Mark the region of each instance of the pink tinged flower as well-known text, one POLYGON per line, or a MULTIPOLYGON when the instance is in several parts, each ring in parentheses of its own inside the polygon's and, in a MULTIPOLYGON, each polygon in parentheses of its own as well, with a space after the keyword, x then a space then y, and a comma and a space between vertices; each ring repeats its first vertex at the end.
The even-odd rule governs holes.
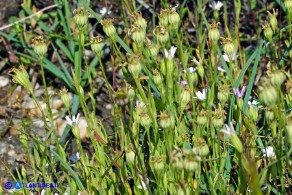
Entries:
POLYGON ((187 81, 183 80, 177 83, 183 86, 188 86, 188 85, 187 81))
MULTIPOLYGON (((222 57, 223 57, 224 61, 229 63, 230 61, 230 60, 227 54, 225 52, 222 57)), ((231 60, 234 61, 240 56, 235 54, 237 53, 233 53, 232 58, 231 60)))
POLYGON ((188 71, 191 73, 194 73, 197 69, 197 67, 193 68, 195 67, 190 67, 182 71, 185 73, 188 71))
POLYGON ((236 133, 232 124, 231 122, 229 125, 225 124, 225 129, 222 129, 219 131, 228 137, 232 137, 230 136, 236 135, 236 133))
POLYGON ((213 3, 209 4, 210 8, 214 10, 215 12, 215 10, 219 11, 223 5, 223 3, 219 1, 217 2, 213 1, 211 2, 213 3))
POLYGON ((207 96, 207 89, 203 89, 201 93, 201 91, 196 92, 196 97, 194 98, 200 99, 198 100, 202 101, 206 100, 207 96))
POLYGON ((236 88, 234 88, 234 92, 236 97, 239 98, 243 98, 244 94, 246 90, 246 86, 243 86, 241 90, 241 92, 238 87, 236 88))
POLYGON ((69 116, 67 116, 65 117, 66 121, 67 124, 71 126, 77 126, 80 115, 79 112, 76 116, 74 115, 73 115, 71 120, 69 116))
POLYGON ((165 48, 164 51, 165 57, 171 60, 172 59, 174 58, 174 55, 177 49, 175 46, 172 46, 170 50, 168 52, 165 48))

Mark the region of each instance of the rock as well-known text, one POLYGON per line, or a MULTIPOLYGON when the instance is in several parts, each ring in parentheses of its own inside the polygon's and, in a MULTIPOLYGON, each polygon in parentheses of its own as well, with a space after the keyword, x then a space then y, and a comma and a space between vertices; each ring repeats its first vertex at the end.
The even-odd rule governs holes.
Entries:
POLYGON ((10 128, 10 135, 15 136, 16 135, 20 135, 21 134, 20 131, 22 129, 22 125, 21 127, 20 122, 16 122, 18 123, 14 123, 10 128))
POLYGON ((10 81, 10 79, 8 77, 4 76, 0 76, 0 88, 2 88, 8 85, 10 81))
POLYGON ((11 149, 13 150, 9 150, 7 154, 9 154, 7 155, 12 157, 15 156, 16 153, 15 150, 11 149))

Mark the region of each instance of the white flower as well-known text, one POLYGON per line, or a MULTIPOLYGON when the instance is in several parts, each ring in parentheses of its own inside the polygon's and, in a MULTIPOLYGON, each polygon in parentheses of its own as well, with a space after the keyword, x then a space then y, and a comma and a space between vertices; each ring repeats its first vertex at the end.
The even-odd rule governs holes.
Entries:
POLYGON ((44 189, 42 190, 40 195, 45 195, 46 194, 44 189))
POLYGON ((193 68, 195 67, 190 67, 185 70, 182 71, 185 73, 188 71, 191 73, 194 73, 197 69, 197 67, 193 68))
POLYGON ((106 9, 108 8, 104 7, 98 12, 103 16, 107 13, 109 14, 112 12, 106 9))
POLYGON ((220 1, 217 2, 213 1, 211 2, 213 3, 209 4, 210 8, 212 8, 215 12, 215 10, 219 11, 223 5, 224 4, 220 1))
POLYGON ((223 67, 219 66, 218 65, 217 69, 222 72, 226 72, 223 67))
POLYGON ((141 182, 142 185, 139 185, 137 186, 139 190, 140 189, 147 190, 147 187, 144 181, 142 179, 141 182))
POLYGON ((263 148, 262 151, 265 157, 271 158, 270 157, 272 158, 277 156, 275 154, 272 146, 268 146, 267 148, 263 148))
MULTIPOLYGON (((263 107, 260 103, 260 102, 254 99, 252 100, 253 101, 248 101, 248 105, 249 105, 253 107, 258 109, 263 107)), ((249 99, 250 100, 252 99, 252 96, 250 96, 249 99)))
POLYGON ((235 134, 236 134, 236 133, 232 124, 231 122, 229 125, 225 124, 225 129, 221 129, 220 132, 221 132, 225 135, 229 137, 230 137, 235 134))
POLYGON ((72 121, 69 116, 66 116, 65 118, 67 122, 68 125, 72 126, 76 126, 78 124, 78 120, 79 120, 80 114, 78 113, 75 118, 75 115, 72 116, 72 121))
POLYGON ((196 97, 194 98, 200 99, 198 100, 202 101, 206 100, 207 96, 207 89, 203 89, 201 93, 201 91, 196 92, 196 97))
POLYGON ((79 160, 80 160, 80 153, 78 151, 76 154, 76 159, 79 160))
POLYGON ((172 46, 170 50, 168 51, 165 49, 164 48, 165 57, 171 60, 172 59, 174 58, 174 55, 177 49, 175 46, 172 46))
MULTIPOLYGON (((222 56, 225 62, 230 62, 230 59, 229 58, 227 54, 225 53, 224 52, 223 56, 222 56)), ((232 54, 232 59, 231 60, 234 61, 238 58, 239 55, 235 55, 237 54, 235 53, 232 54)))

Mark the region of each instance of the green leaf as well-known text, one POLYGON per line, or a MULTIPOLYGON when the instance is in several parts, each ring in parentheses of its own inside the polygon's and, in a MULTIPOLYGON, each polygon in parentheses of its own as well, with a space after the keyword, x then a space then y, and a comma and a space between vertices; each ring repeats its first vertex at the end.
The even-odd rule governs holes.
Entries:
POLYGON ((250 77, 250 79, 246 92, 243 105, 243 110, 244 114, 247 114, 247 103, 249 99, 254 83, 255 78, 257 71, 260 60, 262 49, 264 44, 264 40, 261 40, 258 48, 256 54, 256 56, 253 68, 252 69, 252 73, 250 77))

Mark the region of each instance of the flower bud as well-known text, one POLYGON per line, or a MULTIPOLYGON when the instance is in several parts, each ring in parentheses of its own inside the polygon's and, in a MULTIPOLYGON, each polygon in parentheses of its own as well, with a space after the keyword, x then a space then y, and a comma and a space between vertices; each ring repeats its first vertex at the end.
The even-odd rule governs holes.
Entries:
POLYGON ((12 76, 12 80, 13 82, 21 85, 22 86, 31 94, 33 93, 33 91, 29 78, 29 76, 23 65, 19 65, 21 66, 18 68, 13 68, 8 72, 12 72, 13 73, 12 76))
POLYGON ((87 25, 88 21, 88 12, 83 8, 78 8, 80 9, 75 9, 73 12, 74 15, 75 13, 74 19, 73 17, 74 22, 79 30, 81 30, 87 25))
POLYGON ((168 10, 164 9, 162 9, 159 14, 158 16, 159 20, 159 25, 167 27, 169 23, 169 14, 168 10))
POLYGON ((182 159, 177 159, 172 161, 172 165, 175 170, 180 171, 184 168, 184 163, 182 159))
POLYGON ((286 79, 286 75, 283 71, 279 70, 275 70, 273 71, 268 71, 269 81, 270 79, 271 84, 275 86, 276 87, 280 87, 285 80, 286 79))
POLYGON ((75 126, 72 126, 72 132, 76 139, 79 140, 80 138, 80 130, 78 126, 77 125, 73 125, 75 126))
POLYGON ((103 30, 107 36, 111 38, 112 39, 114 39, 116 33, 116 29, 113 24, 113 19, 104 19, 102 20, 101 21, 101 25, 103 26, 103 30))
POLYGON ((196 121, 198 125, 200 125, 204 126, 208 124, 208 115, 209 115, 208 111, 202 110, 198 113, 197 119, 196 121))
POLYGON ((247 116, 256 123, 258 118, 258 109, 257 109, 252 106, 250 106, 248 107, 247 116))
POLYGON ((127 146, 127 147, 125 151, 126 157, 126 162, 129 164, 134 164, 136 155, 135 154, 135 153, 132 148, 132 145, 131 145, 127 146))
POLYGON ((142 126, 147 128, 148 127, 150 126, 151 122, 152 122, 150 117, 148 113, 143 113, 141 116, 141 124, 142 126))
POLYGON ((184 163, 184 168, 186 171, 191 173, 196 171, 199 167, 199 163, 194 159, 184 159, 183 165, 184 163))
POLYGON ((165 159, 165 157, 164 156, 154 155, 156 156, 151 156, 150 160, 152 169, 157 173, 162 173, 164 169, 165 159))
POLYGON ((159 63, 161 63, 160 66, 160 70, 162 74, 162 75, 166 76, 166 65, 165 60, 163 60, 159 63))
POLYGON ((44 56, 47 52, 47 45, 46 45, 42 36, 36 36, 38 37, 34 37, 32 40, 33 45, 35 53, 41 58, 45 57, 44 56))
POLYGON ((267 78, 262 78, 261 83, 261 85, 259 87, 259 99, 267 106, 274 106, 276 104, 278 97, 276 89, 271 85, 267 78))
POLYGON ((127 95, 130 100, 133 100, 135 96, 135 92, 132 86, 128 85, 127 95))
POLYGON ((135 120, 132 125, 132 126, 131 130, 134 138, 137 138, 139 134, 139 126, 137 122, 135 120))
POLYGON ((230 139, 235 149, 240 153, 244 152, 243 151, 243 146, 241 141, 237 135, 236 134, 232 134, 230 137, 230 139))
POLYGON ((200 138, 196 138, 195 140, 195 144, 196 148, 193 148, 193 152, 196 154, 197 154, 202 157, 206 157, 209 153, 209 148, 204 139, 199 137, 200 138))
POLYGON ((292 145, 292 115, 291 113, 287 116, 286 121, 286 128, 288 140, 287 138, 288 142, 289 141, 291 147, 292 145))
POLYGON ((67 110, 70 110, 70 98, 69 98, 67 89, 65 87, 61 90, 60 90, 59 94, 61 98, 61 99, 65 106, 67 110))
POLYGON ((129 72, 133 75, 134 79, 140 78, 139 77, 140 72, 141 74, 142 67, 139 56, 135 56, 130 54, 127 54, 128 60, 128 68, 129 72))
POLYGON ((221 104, 222 105, 224 106, 227 101, 228 101, 229 95, 229 86, 225 84, 222 85, 221 83, 218 88, 218 95, 217 97, 219 101, 221 104))
POLYGON ((270 122, 274 121, 275 117, 275 115, 273 111, 271 110, 266 110, 265 113, 265 119, 270 122))
POLYGON ((219 17, 219 10, 213 10, 213 16, 216 21, 218 21, 219 17))
POLYGON ((237 108, 240 110, 242 110, 243 106, 243 99, 241 98, 237 98, 236 103, 237 101, 237 108))
POLYGON ((202 146, 198 149, 198 155, 202 157, 206 157, 209 153, 210 152, 209 149, 208 145, 206 144, 202 146))
POLYGON ((170 155, 170 159, 171 163, 172 166, 175 170, 180 171, 182 170, 184 166, 183 163, 182 154, 181 150, 177 149, 173 149, 175 150, 171 151, 170 155))
POLYGON ((218 96, 217 97, 220 103, 224 106, 229 97, 229 96, 228 92, 224 91, 218 91, 218 96))
POLYGON ((93 37, 90 39, 90 43, 91 49, 97 56, 101 56, 100 55, 102 51, 102 49, 104 45, 102 42, 102 40, 100 36, 95 36, 97 37, 93 37))
POLYGON ((268 11, 270 23, 271 26, 273 31, 275 32, 276 31, 278 22, 277 21, 278 10, 276 8, 276 12, 274 8, 273 7, 273 14, 272 14, 268 11))
POLYGON ((213 118, 212 121, 211 120, 213 126, 217 128, 222 127, 224 124, 224 119, 222 118, 213 118))
POLYGON ((143 28, 134 24, 130 30, 131 37, 133 41, 137 43, 138 46, 141 46, 143 43, 145 39, 146 35, 144 29, 141 29, 143 28))
POLYGON ((262 25, 262 27, 264 32, 264 36, 268 39, 269 42, 272 42, 273 31, 270 25, 266 20, 264 25, 262 25))
POLYGON ((147 109, 145 103, 140 101, 137 101, 136 104, 136 113, 135 111, 134 117, 135 121, 139 124, 141 123, 141 116, 143 113, 147 113, 147 109))
POLYGON ((161 112, 159 117, 160 119, 160 126, 164 129, 166 129, 170 127, 174 126, 174 118, 169 114, 165 111, 163 112, 161 112))
POLYGON ((165 27, 163 26, 157 26, 154 31, 155 36, 156 35, 158 42, 162 45, 166 44, 169 40, 169 33, 167 32, 165 27))
POLYGON ((147 45, 148 47, 147 48, 150 56, 153 60, 157 60, 157 56, 159 51, 159 47, 158 44, 153 44, 152 42, 148 42, 147 45))
POLYGON ((223 45, 223 49, 224 51, 227 55, 229 59, 232 59, 234 53, 236 53, 235 44, 234 46, 233 42, 231 38, 224 38, 222 39, 223 45))
POLYGON ((292 79, 289 79, 285 84, 286 94, 292 96, 292 79))
POLYGON ((176 11, 177 6, 178 8, 178 5, 174 7, 170 7, 169 11, 168 20, 169 24, 173 29, 177 29, 180 25, 180 16, 176 11))
POLYGON ((154 82, 158 87, 162 85, 163 83, 163 79, 161 75, 157 69, 154 69, 153 72, 153 78, 154 82))
POLYGON ((211 122, 214 127, 218 128, 223 126, 224 124, 225 117, 225 113, 224 110, 216 109, 217 110, 213 111, 213 116, 211 122))
POLYGON ((188 88, 184 88, 180 95, 180 98, 181 108, 184 109, 186 105, 190 102, 191 98, 190 90, 188 88))
POLYGON ((204 80, 204 71, 203 64, 202 66, 201 64, 197 66, 197 71, 202 80, 204 80))
POLYGON ((144 32, 146 31, 147 27, 147 22, 142 16, 140 12, 137 12, 132 15, 133 19, 134 17, 134 24, 142 28, 144 32))
POLYGON ((173 76, 174 66, 174 60, 172 59, 167 58, 165 63, 166 67, 167 74, 172 77, 173 76))
POLYGON ((220 23, 215 22, 209 25, 210 26, 208 34, 209 40, 210 40, 212 44, 217 44, 217 43, 220 38, 220 33, 218 29, 218 24, 220 23))

